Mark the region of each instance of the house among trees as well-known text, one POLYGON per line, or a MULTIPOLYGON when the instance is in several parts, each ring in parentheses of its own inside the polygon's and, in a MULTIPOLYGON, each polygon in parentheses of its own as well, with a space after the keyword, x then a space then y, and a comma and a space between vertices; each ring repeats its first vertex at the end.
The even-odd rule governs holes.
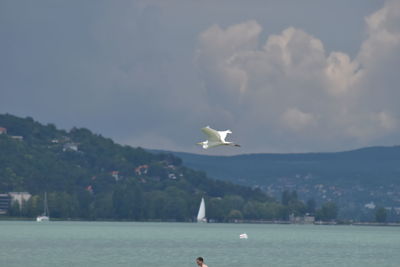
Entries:
POLYGON ((119 179, 119 171, 112 171, 111 174, 113 178, 114 176, 115 181, 118 181, 119 179))
POLYGON ((135 169, 135 173, 138 175, 142 175, 147 174, 149 166, 147 165, 141 165, 136 168, 135 169))
POLYGON ((16 201, 19 205, 20 209, 21 209, 24 203, 25 202, 26 202, 31 198, 31 194, 27 192, 9 192, 8 194, 10 195, 11 199, 11 205, 15 203, 16 201))
POLYGON ((90 185, 86 187, 86 191, 87 191, 91 194, 93 194, 93 189, 92 185, 90 185))
POLYGON ((78 151, 78 145, 75 143, 70 142, 65 144, 64 144, 63 149, 64 153, 66 151, 78 151))
POLYGON ((10 206, 11 200, 11 196, 10 198, 9 194, 0 194, 0 215, 2 214, 6 214, 10 206))
POLYGON ((18 203, 18 206, 21 211, 23 204, 28 201, 31 197, 31 194, 27 192, 8 192, 10 193, 0 194, 0 214, 6 214, 13 204, 18 203))
POLYGON ((168 174, 169 179, 173 179, 173 180, 177 179, 176 175, 173 173, 169 173, 171 174, 168 174))
MULTIPOLYGON (((1 127, 0 128, 0 135, 3 134, 5 134, 6 136, 7 132, 7 128, 1 127)), ((21 136, 11 136, 12 139, 19 140, 23 140, 23 137, 21 136)))
POLYGON ((11 136, 12 139, 22 141, 23 140, 23 136, 11 136))

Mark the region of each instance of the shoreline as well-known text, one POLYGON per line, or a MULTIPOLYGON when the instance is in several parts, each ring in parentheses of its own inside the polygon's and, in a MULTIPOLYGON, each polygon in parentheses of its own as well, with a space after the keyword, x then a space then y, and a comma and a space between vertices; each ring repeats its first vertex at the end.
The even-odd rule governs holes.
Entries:
MULTIPOLYGON (((318 221, 311 223, 293 223, 289 221, 281 221, 277 220, 271 221, 247 220, 235 220, 237 221, 221 222, 212 221, 206 222, 212 224, 219 224, 223 223, 232 224, 266 224, 289 225, 334 225, 341 226, 345 225, 356 226, 379 226, 400 227, 400 223, 389 222, 385 223, 369 222, 354 222, 350 223, 337 221, 328 222, 318 221)), ((159 220, 140 221, 128 220, 104 220, 106 219, 94 220, 75 219, 67 218, 54 218, 49 221, 60 222, 138 222, 147 223, 145 222, 154 223, 198 223, 193 221, 183 221, 165 220, 167 221, 159 220)), ((0 221, 29 221, 36 222, 35 218, 8 217, 0 217, 0 221)))

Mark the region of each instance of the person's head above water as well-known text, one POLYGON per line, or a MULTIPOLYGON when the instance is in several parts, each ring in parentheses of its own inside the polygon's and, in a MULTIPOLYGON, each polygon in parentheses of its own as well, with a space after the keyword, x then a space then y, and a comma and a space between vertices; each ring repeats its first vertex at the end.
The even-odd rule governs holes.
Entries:
POLYGON ((202 266, 204 261, 205 260, 201 257, 198 257, 196 260, 196 264, 197 262, 198 266, 202 266))

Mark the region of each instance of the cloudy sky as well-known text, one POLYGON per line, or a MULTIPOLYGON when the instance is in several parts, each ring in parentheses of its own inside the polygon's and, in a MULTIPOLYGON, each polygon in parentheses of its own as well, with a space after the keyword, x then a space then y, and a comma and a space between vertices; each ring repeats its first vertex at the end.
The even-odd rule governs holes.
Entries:
POLYGON ((400 1, 358 0, 306 0, 302 1, 292 0, 191 0, 69 1, 47 0, 28 1, 0 0, 0 113, 8 113, 23 117, 30 116, 43 123, 52 123, 61 128, 84 127, 123 144, 142 147, 211 154, 275 152, 311 152, 347 150, 367 146, 400 144, 400 1), (229 138, 243 145, 240 149, 230 147, 204 151, 194 144, 205 139, 199 129, 207 125, 221 130, 230 129, 234 132, 229 138))

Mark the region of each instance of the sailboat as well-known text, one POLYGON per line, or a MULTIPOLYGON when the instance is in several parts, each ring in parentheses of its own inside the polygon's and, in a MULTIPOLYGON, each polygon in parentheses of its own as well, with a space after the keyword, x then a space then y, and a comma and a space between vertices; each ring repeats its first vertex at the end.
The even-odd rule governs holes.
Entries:
POLYGON ((206 210, 205 212, 205 205, 204 198, 202 198, 201 201, 197 217, 197 222, 207 222, 207 220, 205 214, 206 210))
POLYGON ((49 211, 47 201, 47 192, 45 192, 44 197, 44 211, 42 215, 37 216, 36 221, 39 222, 43 222, 48 221, 50 220, 49 216, 49 211))

